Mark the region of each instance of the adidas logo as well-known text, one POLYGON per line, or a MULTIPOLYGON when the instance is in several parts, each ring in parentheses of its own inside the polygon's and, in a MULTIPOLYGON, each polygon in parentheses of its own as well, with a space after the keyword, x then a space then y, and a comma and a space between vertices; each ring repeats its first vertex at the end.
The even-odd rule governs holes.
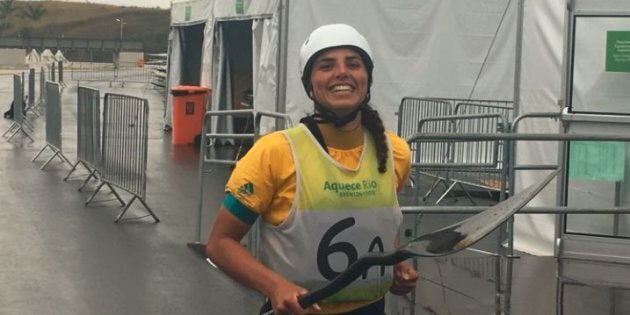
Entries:
POLYGON ((238 189, 238 193, 241 195, 247 196, 251 196, 254 192, 254 187, 252 183, 249 182, 244 184, 238 189))

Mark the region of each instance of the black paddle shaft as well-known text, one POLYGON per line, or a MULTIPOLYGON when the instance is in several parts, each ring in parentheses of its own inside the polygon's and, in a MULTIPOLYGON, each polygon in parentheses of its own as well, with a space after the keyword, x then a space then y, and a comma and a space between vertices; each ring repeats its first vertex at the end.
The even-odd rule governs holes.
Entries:
MULTIPOLYGON (((353 263, 343 272, 338 275, 325 286, 317 290, 308 293, 298 299, 299 304, 305 309, 312 305, 337 292, 342 288, 359 277, 369 268, 376 265, 391 266, 415 256, 413 253, 405 250, 398 250, 386 253, 367 253, 353 263)), ((271 303, 268 299, 261 310, 260 314, 268 314, 272 309, 271 303)))

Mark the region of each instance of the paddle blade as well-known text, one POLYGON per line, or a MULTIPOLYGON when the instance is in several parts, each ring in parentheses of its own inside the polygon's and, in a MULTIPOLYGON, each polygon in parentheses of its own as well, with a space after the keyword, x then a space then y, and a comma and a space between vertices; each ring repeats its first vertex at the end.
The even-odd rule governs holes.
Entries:
POLYGON ((507 220, 516 212, 526 205, 530 201, 558 174, 559 170, 555 170, 539 183, 531 186, 523 190, 511 197, 467 219, 433 232, 422 235, 402 247, 417 256, 429 257, 442 256, 457 252, 470 246, 480 240, 507 220))

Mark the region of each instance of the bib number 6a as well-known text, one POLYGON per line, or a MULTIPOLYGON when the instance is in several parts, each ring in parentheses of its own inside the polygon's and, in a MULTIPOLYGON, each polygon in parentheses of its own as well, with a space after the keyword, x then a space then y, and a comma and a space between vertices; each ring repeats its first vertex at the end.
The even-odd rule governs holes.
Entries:
MULTIPOLYGON (((336 223, 325 233, 320 241, 317 252, 317 266, 320 273, 325 279, 330 280, 334 279, 342 271, 335 271, 330 265, 329 256, 335 253, 339 253, 344 255, 347 257, 348 267, 358 259, 358 255, 357 250, 353 244, 343 241, 333 243, 333 240, 337 235, 353 226, 356 223, 354 218, 350 217, 342 220, 336 223)), ((382 240, 378 235, 370 243, 368 251, 372 253, 375 249, 383 253, 384 249, 382 240)), ((381 276, 385 275, 385 266, 381 266, 381 276)), ((367 276, 367 270, 363 275, 364 280, 367 276)))

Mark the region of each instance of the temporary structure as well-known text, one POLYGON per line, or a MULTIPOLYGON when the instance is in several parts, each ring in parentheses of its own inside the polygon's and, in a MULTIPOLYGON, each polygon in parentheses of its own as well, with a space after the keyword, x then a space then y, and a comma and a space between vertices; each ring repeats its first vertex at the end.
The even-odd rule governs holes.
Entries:
POLYGON ((56 61, 55 56, 51 51, 50 49, 45 49, 41 54, 40 56, 42 64, 45 66, 55 62, 56 61))
POLYGON ((67 61, 67 60, 61 50, 57 50, 57 51, 54 56, 56 61, 60 61, 64 62, 67 61))
MULTIPOLYGON (((210 110, 237 109, 241 103, 238 99, 243 90, 253 90, 255 109, 289 113, 296 120, 312 110, 312 102, 306 97, 299 77, 298 60, 300 46, 309 33, 318 26, 331 23, 344 23, 352 25, 368 39, 374 56, 374 81, 371 92, 371 102, 379 111, 387 128, 396 130, 398 118, 396 114, 401 100, 404 96, 513 100, 515 93, 516 66, 517 22, 518 2, 493 0, 473 1, 458 0, 428 1, 351 0, 345 1, 268 0, 258 1, 237 0, 206 1, 191 1, 173 2, 171 12, 171 31, 169 39, 169 87, 181 84, 199 84, 211 87, 213 92, 210 110)), ((547 63, 535 66, 536 70, 555 70, 557 85, 560 81, 559 61, 553 59, 551 69, 547 63)), ((561 24, 550 24, 555 27, 549 36, 562 36, 561 24)), ((553 58, 561 58, 561 40, 558 47, 552 47, 553 58)), ((164 124, 170 124, 170 108, 172 101, 169 97, 164 124)), ((552 100, 559 91, 544 86, 545 92, 552 100)), ((232 128, 228 122, 212 124, 214 128, 232 128)), ((549 14, 556 7, 533 8, 549 14)), ((553 108, 553 101, 539 102, 553 108)), ((547 238, 553 239, 553 231, 547 238)))
MULTIPOLYGON (((191 0, 172 3, 169 48, 168 88, 179 84, 198 84, 211 87, 213 94, 209 110, 239 109, 242 95, 252 90, 255 109, 289 113, 295 120, 312 110, 312 102, 305 96, 298 72, 299 48, 306 36, 316 27, 330 23, 345 23, 353 26, 366 36, 372 48, 375 66, 371 100, 382 116, 387 128, 396 130, 399 117, 395 114, 404 96, 503 100, 514 101, 515 115, 536 112, 560 112, 565 99, 567 59, 564 55, 566 51, 567 4, 575 1, 553 0, 482 0, 478 1, 460 0, 398 1, 384 0, 311 1, 303 0, 191 0)), ((515 248, 544 256, 553 254, 557 226, 556 215, 534 215, 516 217, 515 248)), ((517 161, 523 163, 530 161, 557 163, 557 143, 525 143, 517 146, 517 161)), ((548 119, 532 120, 521 122, 519 132, 563 132, 559 122, 548 119)), ((558 200, 553 192, 536 198, 531 205, 556 205, 558 200)), ((517 190, 535 181, 535 176, 524 173, 510 190, 517 190)), ((227 132, 240 132, 228 123, 213 123, 212 127, 227 132)), ((172 101, 169 97, 164 124, 170 124, 170 108, 172 101)), ((618 1, 606 0, 618 6, 628 6, 618 1)), ((579 4, 586 5, 597 2, 588 0, 579 4)), ((596 59, 586 66, 599 65, 596 59)), ((590 44, 582 47, 601 47, 590 44)), ((627 24, 620 29, 630 29, 627 24)), ((585 76, 594 80, 597 76, 585 76)))
POLYGON ((41 60, 40 56, 36 49, 32 49, 27 55, 26 58, 26 62, 30 69, 31 68, 36 68, 40 66, 41 60))
POLYGON ((312 105, 306 96, 300 83, 298 69, 298 50, 304 39, 317 26, 330 23, 346 23, 352 25, 368 38, 374 54, 375 64, 372 102, 381 112, 389 129, 396 129, 396 111, 402 97, 423 95, 444 97, 512 99, 514 59, 515 6, 503 1, 460 1, 393 2, 384 0, 322 1, 297 1, 275 0, 254 1, 232 0, 228 1, 196 1, 174 2, 172 6, 169 54, 169 86, 180 84, 199 84, 211 86, 213 91, 212 109, 229 109, 238 107, 239 91, 253 89, 255 108, 290 113, 295 119, 312 110, 312 105))

